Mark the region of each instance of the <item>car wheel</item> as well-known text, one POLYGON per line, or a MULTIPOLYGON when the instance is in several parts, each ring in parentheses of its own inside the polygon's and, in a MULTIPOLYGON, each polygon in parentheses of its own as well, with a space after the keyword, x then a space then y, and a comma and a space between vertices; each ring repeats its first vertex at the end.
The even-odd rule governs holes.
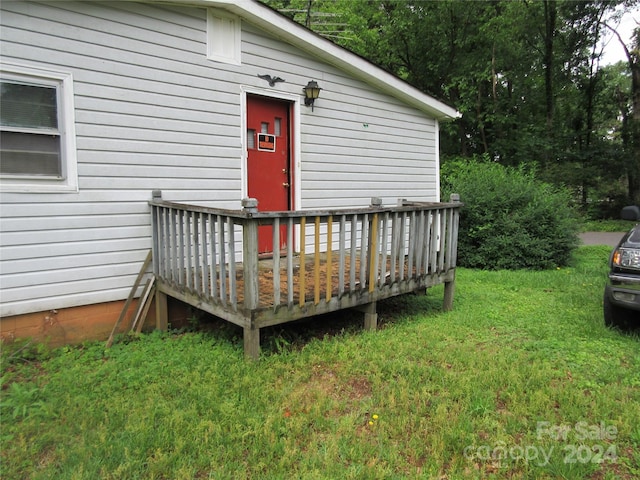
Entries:
POLYGON ((611 303, 607 295, 605 293, 603 302, 604 322, 606 326, 622 329, 627 329, 631 327, 631 316, 632 312, 630 310, 621 308, 616 306, 611 303))

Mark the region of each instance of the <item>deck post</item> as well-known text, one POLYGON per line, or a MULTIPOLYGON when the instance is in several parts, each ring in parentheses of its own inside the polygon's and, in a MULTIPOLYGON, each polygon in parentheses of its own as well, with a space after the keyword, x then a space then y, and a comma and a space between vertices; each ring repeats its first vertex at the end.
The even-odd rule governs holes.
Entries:
MULTIPOLYGON (((158 208, 152 205, 151 210, 152 238, 152 266, 154 275, 159 275, 160 271, 160 259, 159 259, 161 248, 161 242, 162 242, 160 230, 158 208)), ((162 194, 161 190, 152 190, 152 202, 158 202, 162 201, 162 194)))
MULTIPOLYGON (((366 281, 368 290, 371 291, 377 286, 377 273, 374 268, 377 264, 377 259, 373 256, 377 254, 377 249, 378 247, 374 235, 378 235, 377 224, 374 229, 373 222, 378 220, 375 214, 369 217, 368 228, 367 230, 368 234, 366 258, 366 281)), ((381 197, 371 197, 370 208, 375 209, 381 209, 383 201, 381 197)))
POLYGON ((255 328, 251 319, 251 325, 244 327, 243 342, 244 340, 244 355, 247 360, 258 360, 260 351, 260 339, 259 328, 255 328))
MULTIPOLYGON (((453 309, 453 305, 455 289, 455 272, 457 248, 458 226, 458 216, 457 212, 454 212, 449 218, 450 223, 447 227, 450 234, 450 238, 454 245, 449 245, 449 251, 450 258, 448 259, 447 266, 449 269, 453 269, 452 280, 444 282, 444 288, 443 311, 450 311, 453 309)), ((449 200, 453 203, 460 203, 460 194, 452 193, 449 200)))
POLYGON ((156 327, 158 330, 165 331, 168 329, 168 316, 167 295, 163 292, 156 290, 155 297, 156 321, 156 327))
POLYGON ((363 305, 361 309, 364 313, 364 329, 366 330, 375 331, 377 328, 377 315, 376 302, 374 301, 367 304, 363 305))
POLYGON ((258 200, 250 198, 246 198, 242 200, 242 205, 244 212, 248 214, 243 223, 243 265, 244 287, 244 306, 247 317, 245 319, 246 323, 244 327, 244 346, 245 358, 255 360, 259 358, 260 341, 259 330, 255 325, 252 312, 259 306, 259 273, 258 240, 258 223, 256 219, 251 218, 251 214, 258 212, 258 200))
POLYGON ((443 311, 451 311, 453 308, 453 304, 455 289, 455 271, 454 275, 453 280, 444 282, 444 288, 443 311))

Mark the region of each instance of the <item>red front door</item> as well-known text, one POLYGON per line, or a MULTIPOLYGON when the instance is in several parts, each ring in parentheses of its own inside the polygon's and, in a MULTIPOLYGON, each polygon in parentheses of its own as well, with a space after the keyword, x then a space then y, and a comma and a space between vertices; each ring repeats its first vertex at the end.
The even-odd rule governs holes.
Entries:
MULTIPOLYGON (((247 95, 247 157, 248 197, 258 199, 258 211, 285 211, 290 209, 290 186, 291 182, 290 167, 290 143, 289 120, 290 104, 285 101, 254 95, 247 95)), ((268 226, 261 226, 259 230, 259 239, 258 243, 259 253, 268 253, 273 252, 273 229, 268 226)), ((286 229, 281 227, 279 248, 283 250, 286 246, 286 229)))

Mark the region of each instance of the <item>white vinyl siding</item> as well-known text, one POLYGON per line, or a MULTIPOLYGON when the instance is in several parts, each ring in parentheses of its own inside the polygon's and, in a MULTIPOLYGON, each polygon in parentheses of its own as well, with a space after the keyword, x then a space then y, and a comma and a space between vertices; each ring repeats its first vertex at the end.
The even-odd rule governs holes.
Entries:
POLYGON ((213 68, 206 54, 206 9, 180 8, 121 2, 56 2, 40 3, 3 1, 0 5, 2 23, 0 49, 3 62, 19 63, 33 68, 73 72, 79 192, 72 196, 53 193, 11 193, 4 189, 0 194, 2 220, 0 226, 1 316, 125 299, 151 244, 148 200, 153 189, 162 189, 167 199, 231 208, 240 208, 240 122, 239 93, 234 72, 213 68))
POLYGON ((303 209, 341 208, 368 206, 372 197, 382 197, 384 205, 395 205, 398 198, 439 201, 436 141, 438 133, 436 121, 418 110, 352 77, 329 65, 315 61, 293 46, 278 41, 248 26, 243 33, 245 63, 257 64, 259 73, 275 74, 287 80, 283 87, 302 94, 302 87, 314 78, 323 89, 312 112, 310 107, 301 106, 301 141, 300 190, 301 201, 297 208, 303 209))
POLYGON ((368 205, 372 196, 381 196, 386 205, 395 204, 397 198, 437 200, 436 122, 415 108, 239 20, 242 30, 242 65, 213 61, 208 57, 207 8, 126 2, 16 2, 0 1, 0 54, 3 61, 72 74, 76 138, 78 191, 74 195, 37 192, 26 193, 0 192, 0 262, 1 316, 125 299, 151 245, 149 207, 152 189, 160 189, 167 200, 238 210, 246 183, 242 165, 242 90, 273 92, 301 102, 298 119, 301 153, 297 159, 296 208, 335 208, 368 205), (313 110, 302 103, 302 88, 313 78, 323 88, 313 110), (272 88, 257 74, 269 74, 286 79, 272 88))

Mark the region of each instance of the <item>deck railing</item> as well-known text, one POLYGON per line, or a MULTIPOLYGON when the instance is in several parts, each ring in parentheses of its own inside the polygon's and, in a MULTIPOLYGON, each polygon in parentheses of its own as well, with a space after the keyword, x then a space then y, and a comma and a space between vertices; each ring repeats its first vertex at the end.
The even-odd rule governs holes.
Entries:
POLYGON ((250 319, 258 328, 298 318, 371 303, 380 299, 445 282, 445 308, 451 308, 456 261, 458 220, 460 204, 455 197, 450 203, 427 203, 400 201, 394 207, 382 207, 380 199, 374 199, 368 208, 322 211, 259 212, 256 199, 244 199, 242 210, 218 209, 163 201, 159 192, 153 192, 152 210, 154 273, 161 289, 170 295, 245 327, 250 319), (266 234, 274 248, 269 258, 262 258, 258 250, 266 234))

